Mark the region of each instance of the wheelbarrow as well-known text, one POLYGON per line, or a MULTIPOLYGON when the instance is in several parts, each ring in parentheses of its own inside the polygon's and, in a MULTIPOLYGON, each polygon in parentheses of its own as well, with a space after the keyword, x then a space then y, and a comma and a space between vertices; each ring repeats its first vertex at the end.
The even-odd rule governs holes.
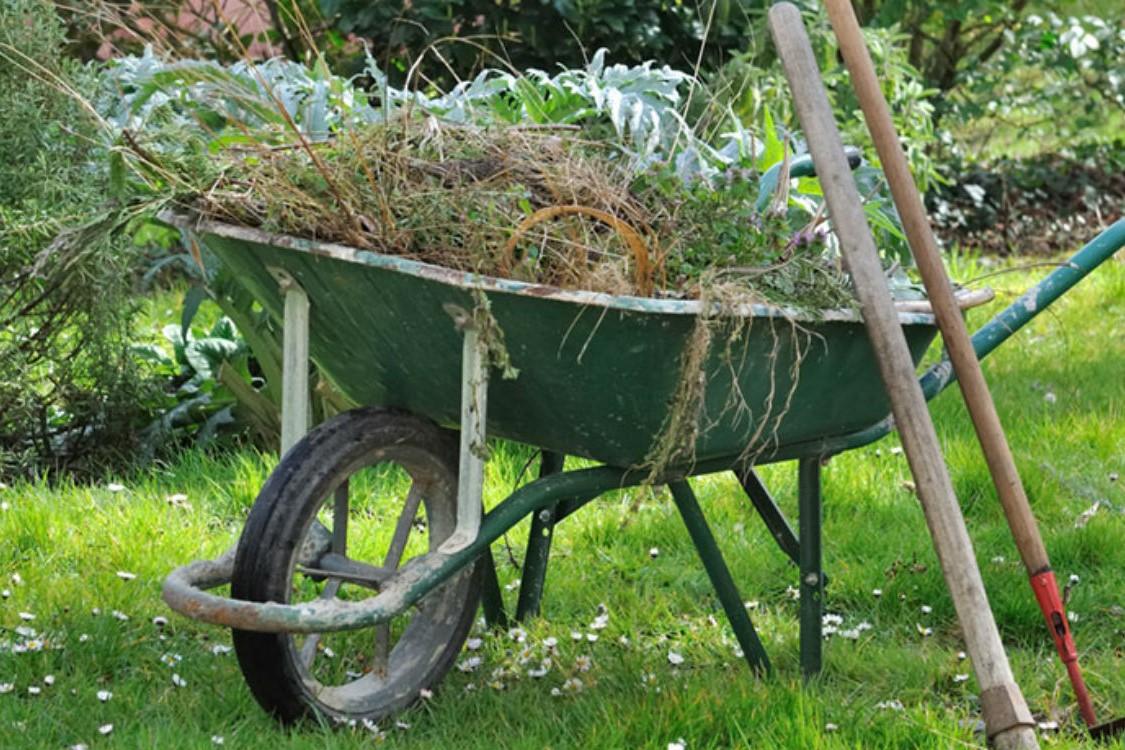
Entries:
MULTIPOLYGON (((647 483, 667 485, 751 670, 768 672, 771 664, 687 479, 731 470, 780 548, 799 568, 800 665, 808 677, 820 671, 825 577, 821 565, 821 465, 829 456, 875 442, 893 429, 889 407, 861 319, 852 311, 828 311, 814 317, 755 303, 717 320, 716 348, 702 362, 707 384, 691 456, 653 471, 645 461, 664 428, 679 385, 681 364, 703 310, 701 301, 629 297, 566 290, 446 269, 413 260, 178 215, 168 218, 206 244, 284 327, 282 458, 261 489, 236 547, 217 559, 197 561, 176 570, 164 582, 163 597, 174 610, 195 619, 231 628, 239 664, 258 703, 285 723, 313 715, 340 721, 377 720, 415 703, 453 667, 481 604, 490 624, 508 622, 489 546, 516 524, 531 517, 515 619, 538 614, 555 527, 606 492, 647 483), (491 436, 541 449, 540 474, 483 514, 483 468, 491 436), (798 473, 798 530, 793 528, 754 471, 757 465, 795 459, 798 473), (361 405, 308 430, 308 358, 349 400, 361 405), (488 359, 498 329, 517 378, 498 378, 488 359), (591 459, 596 465, 564 471, 566 456, 591 459), (207 591, 230 583, 230 598, 207 591)), ((972 345, 982 359, 1125 244, 1125 220, 1119 220, 975 333, 972 345)), ((924 302, 901 304, 899 316, 916 365, 938 333, 924 302)), ((934 397, 953 382, 953 368, 943 359, 920 376, 926 398, 934 397)), ((806 158, 791 164, 792 177, 813 173, 806 158)))

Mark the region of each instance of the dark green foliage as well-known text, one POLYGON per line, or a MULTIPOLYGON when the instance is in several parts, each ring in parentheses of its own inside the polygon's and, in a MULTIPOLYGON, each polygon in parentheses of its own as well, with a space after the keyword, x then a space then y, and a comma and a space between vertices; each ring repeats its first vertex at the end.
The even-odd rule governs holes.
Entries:
POLYGON ((679 69, 693 70, 698 60, 706 70, 718 66, 732 53, 764 46, 767 38, 761 21, 770 3, 752 0, 704 0, 698 3, 669 0, 505 0, 482 2, 478 0, 411 0, 407 2, 369 2, 365 0, 319 0, 324 17, 335 19, 338 30, 370 40, 374 56, 387 68, 403 74, 430 43, 445 39, 461 40, 440 45, 440 55, 429 54, 418 69, 427 79, 449 82, 451 70, 466 78, 475 68, 496 66, 494 55, 508 59, 517 70, 533 67, 553 72, 558 66, 578 67, 599 47, 611 49, 614 61, 632 65, 655 59, 679 69))
POLYGON ((59 470, 89 471, 130 455, 129 435, 143 388, 128 353, 129 325, 132 312, 129 249, 105 238, 105 224, 129 221, 122 211, 104 208, 105 186, 100 170, 93 167, 97 132, 76 98, 62 89, 90 92, 94 86, 93 72, 59 55, 64 35, 51 4, 45 0, 12 0, 0 5, 0 91, 4 92, 4 115, 0 120, 0 475, 59 470))

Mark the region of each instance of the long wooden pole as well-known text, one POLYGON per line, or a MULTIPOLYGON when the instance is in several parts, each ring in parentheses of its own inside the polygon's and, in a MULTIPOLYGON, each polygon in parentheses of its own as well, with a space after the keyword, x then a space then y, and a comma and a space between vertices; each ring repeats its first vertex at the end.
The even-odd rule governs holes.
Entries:
POLYGON ((1079 670, 1076 650, 1046 550, 965 323, 958 307, 918 189, 913 179, 850 0, 826 0, 827 11, 889 185, 910 246, 941 333, 1012 534, 1055 643, 1073 684, 1081 714, 1089 727, 1097 724, 1094 711, 1079 670))
POLYGON ((1038 748, 1030 712, 1012 674, 988 601, 967 531, 891 297, 862 205, 844 154, 843 146, 798 8, 784 1, 769 11, 770 26, 827 202, 830 216, 859 299, 866 328, 874 350, 936 552, 959 619, 981 690, 982 711, 988 734, 999 748, 1038 748))

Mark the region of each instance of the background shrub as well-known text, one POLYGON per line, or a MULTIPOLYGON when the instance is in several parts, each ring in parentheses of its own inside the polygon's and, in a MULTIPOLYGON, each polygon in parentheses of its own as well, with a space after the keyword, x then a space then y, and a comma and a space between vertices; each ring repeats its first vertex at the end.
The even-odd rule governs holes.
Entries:
POLYGON ((133 309, 130 250, 121 241, 75 242, 65 248, 52 242, 62 230, 104 215, 106 188, 103 171, 93 165, 102 160, 96 128, 74 94, 91 94, 97 83, 94 70, 59 54, 65 40, 63 28, 48 0, 6 0, 0 7, 0 91, 4 92, 4 115, 0 120, 0 474, 49 472, 60 469, 82 472, 110 466, 128 458, 132 450, 132 428, 146 389, 129 353, 130 325, 133 309))

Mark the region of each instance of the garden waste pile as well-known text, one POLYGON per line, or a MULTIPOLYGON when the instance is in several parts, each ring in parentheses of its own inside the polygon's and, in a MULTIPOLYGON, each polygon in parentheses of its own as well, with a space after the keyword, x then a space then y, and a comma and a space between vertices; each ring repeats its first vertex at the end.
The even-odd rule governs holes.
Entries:
MULTIPOLYGON (((808 312, 852 306, 853 296, 833 244, 816 179, 789 180, 787 172, 800 140, 775 125, 768 109, 762 108, 762 126, 753 131, 731 115, 690 101, 696 81, 669 68, 606 66, 599 53, 586 69, 516 75, 490 70, 442 95, 391 88, 373 65, 365 90, 326 71, 280 60, 224 67, 202 62, 164 63, 150 56, 122 61, 107 120, 120 129, 113 153, 122 173, 137 175, 149 202, 206 218, 423 261, 449 268, 564 288, 616 294, 770 304, 808 312), (759 180, 771 166, 781 173, 774 190, 763 192, 759 180)), ((895 230, 873 201, 875 225, 895 230)))

